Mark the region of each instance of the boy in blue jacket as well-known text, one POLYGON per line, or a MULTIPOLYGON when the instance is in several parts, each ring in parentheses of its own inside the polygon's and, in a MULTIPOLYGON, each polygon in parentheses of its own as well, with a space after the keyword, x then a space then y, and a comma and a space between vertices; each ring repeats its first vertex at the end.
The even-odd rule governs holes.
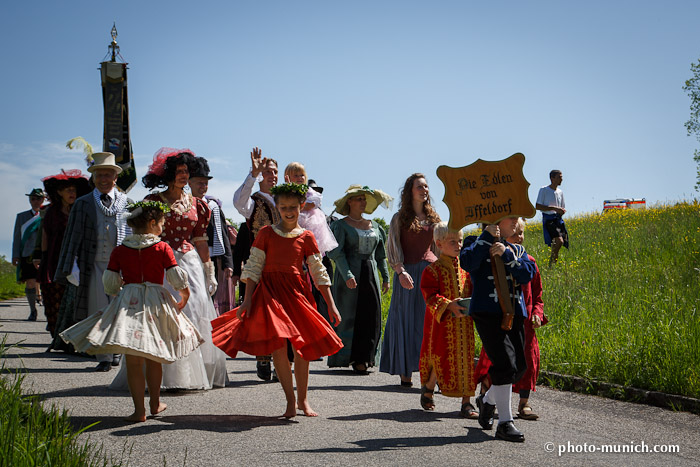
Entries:
POLYGON ((530 282, 535 272, 535 265, 529 259, 524 247, 520 245, 508 243, 505 239, 515 233, 519 217, 509 217, 496 224, 486 225, 478 238, 473 236, 465 238, 465 244, 460 254, 461 267, 470 273, 473 286, 469 315, 472 317, 486 353, 492 363, 489 374, 493 383, 488 391, 476 400, 479 407, 479 422, 483 429, 492 430, 494 410, 498 407, 499 421, 495 438, 518 442, 524 441, 524 436, 514 425, 510 401, 512 384, 519 380, 527 368, 524 352, 524 333, 523 322, 527 315, 520 285, 530 282), (511 329, 507 331, 501 328, 502 313, 491 263, 491 256, 500 256, 504 263, 509 297, 515 312, 511 329))

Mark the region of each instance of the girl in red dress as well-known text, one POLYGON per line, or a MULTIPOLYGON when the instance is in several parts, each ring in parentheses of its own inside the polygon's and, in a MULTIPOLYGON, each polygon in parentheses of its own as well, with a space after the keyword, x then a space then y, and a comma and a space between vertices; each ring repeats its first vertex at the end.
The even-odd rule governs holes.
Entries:
POLYGON ((135 233, 124 238, 122 244, 113 250, 103 281, 106 293, 117 296, 107 307, 59 334, 66 342, 74 345, 76 351, 91 354, 117 353, 125 355, 127 379, 135 410, 126 420, 134 422, 142 422, 146 420, 144 400, 146 382, 148 382, 150 414, 155 415, 166 409, 166 404, 160 402, 160 389, 162 377, 162 363, 170 363, 183 358, 196 349, 204 340, 190 320, 181 311, 188 301, 189 293, 187 273, 178 266, 170 246, 159 237, 163 229, 165 211, 169 210, 165 204, 158 202, 140 202, 128 207, 127 223, 135 233), (180 293, 181 299, 177 304, 172 296, 163 286, 164 269, 166 279, 180 293))
POLYGON ((241 278, 246 284, 245 297, 240 307, 229 311, 211 322, 213 343, 234 358, 239 350, 251 355, 272 354, 276 371, 286 397, 285 418, 295 417, 299 408, 307 416, 313 417, 318 415, 311 407, 307 397, 310 360, 334 354, 344 345, 325 319, 318 313, 303 265, 305 261, 316 286, 326 301, 331 322, 337 326, 341 319, 330 291, 330 281, 313 234, 299 226, 298 219, 305 201, 306 185, 289 183, 273 188, 272 193, 281 216, 280 222, 274 225, 263 227, 255 238, 241 278), (297 397, 295 401, 291 367, 287 354, 287 340, 295 350, 294 359, 297 397))

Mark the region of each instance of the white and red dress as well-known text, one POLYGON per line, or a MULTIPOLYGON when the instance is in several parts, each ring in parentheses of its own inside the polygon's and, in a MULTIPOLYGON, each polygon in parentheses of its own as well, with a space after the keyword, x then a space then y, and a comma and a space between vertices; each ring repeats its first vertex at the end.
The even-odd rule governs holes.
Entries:
POLYGON ((111 254, 107 270, 103 273, 103 281, 106 293, 117 296, 106 308, 77 323, 60 334, 64 341, 71 343, 78 352, 84 352, 92 355, 116 353, 139 356, 162 363, 171 363, 186 357, 205 341, 188 318, 177 310, 174 298, 163 286, 163 275, 176 290, 186 288, 188 284, 187 273, 177 265, 172 249, 156 235, 128 235, 121 245, 115 248, 111 254))

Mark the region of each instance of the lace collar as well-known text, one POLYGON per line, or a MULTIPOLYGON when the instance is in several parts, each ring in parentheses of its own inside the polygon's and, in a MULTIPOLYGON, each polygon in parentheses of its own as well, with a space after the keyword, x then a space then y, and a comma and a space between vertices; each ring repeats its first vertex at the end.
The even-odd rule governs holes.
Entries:
POLYGON ((284 232, 281 230, 275 225, 271 225, 272 228, 275 233, 282 237, 287 238, 295 238, 301 235, 305 230, 304 228, 300 227, 298 227, 289 232, 284 232))
POLYGON ((153 234, 133 234, 125 237, 122 244, 130 248, 135 249, 143 249, 152 246, 161 241, 160 237, 153 234))
POLYGON ((163 194, 165 192, 158 192, 159 196, 164 203, 168 204, 173 212, 179 215, 183 215, 191 210, 193 203, 193 198, 191 194, 184 192, 180 199, 170 204, 163 194))

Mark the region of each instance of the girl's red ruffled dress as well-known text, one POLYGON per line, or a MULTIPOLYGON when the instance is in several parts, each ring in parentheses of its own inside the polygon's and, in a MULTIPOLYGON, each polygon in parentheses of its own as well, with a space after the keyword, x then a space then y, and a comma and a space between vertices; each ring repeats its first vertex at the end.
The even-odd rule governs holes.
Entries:
MULTIPOLYGON (((288 339, 304 360, 313 360, 336 353, 344 345, 324 317, 318 313, 309 283, 306 278, 303 265, 306 261, 317 285, 322 276, 328 277, 322 265, 318 247, 312 233, 301 228, 285 234, 273 226, 265 226, 257 235, 251 249, 251 258, 246 265, 246 269, 255 269, 257 264, 262 271, 252 298, 251 309, 244 314, 242 320, 236 319, 237 308, 229 311, 212 321, 212 336, 214 344, 234 359, 239 351, 252 355, 267 355, 284 346, 288 339)), ((245 270, 242 279, 247 276, 245 270)))

